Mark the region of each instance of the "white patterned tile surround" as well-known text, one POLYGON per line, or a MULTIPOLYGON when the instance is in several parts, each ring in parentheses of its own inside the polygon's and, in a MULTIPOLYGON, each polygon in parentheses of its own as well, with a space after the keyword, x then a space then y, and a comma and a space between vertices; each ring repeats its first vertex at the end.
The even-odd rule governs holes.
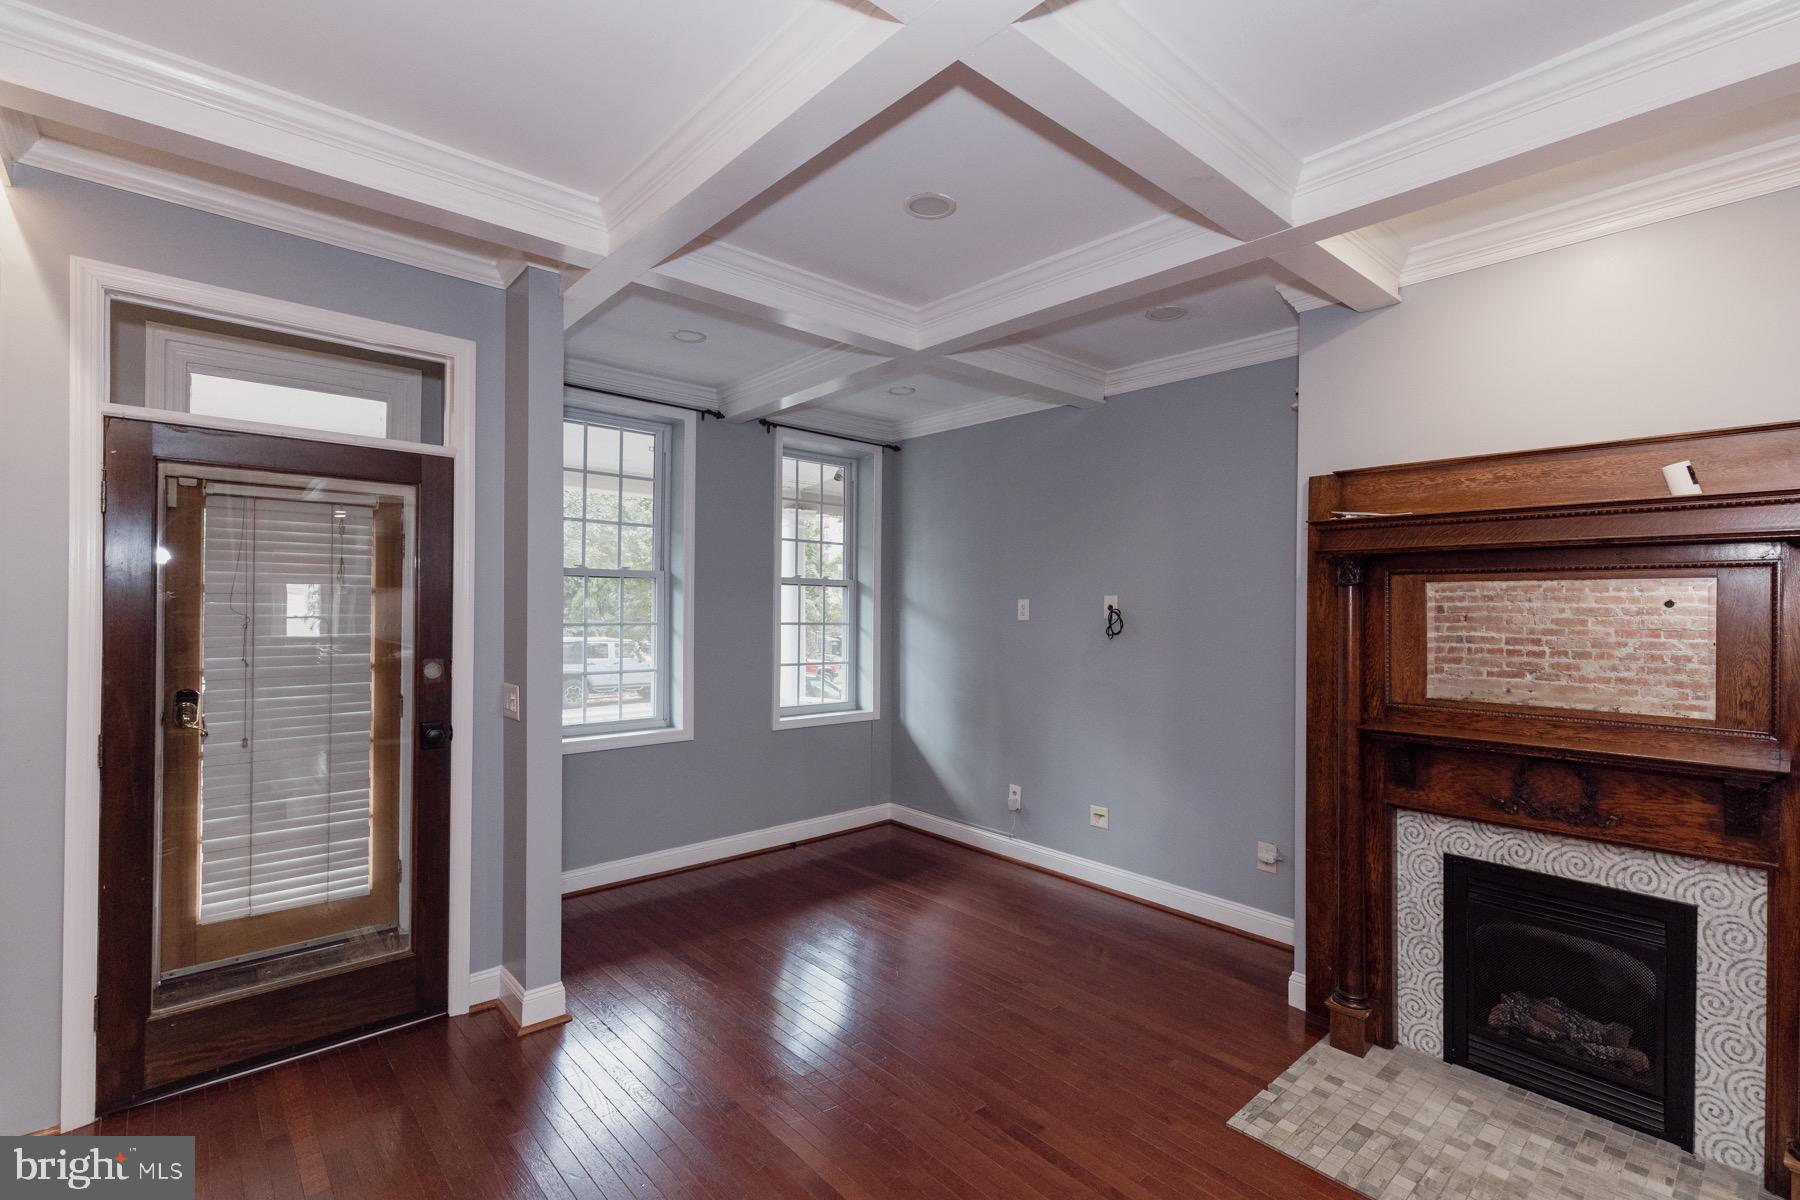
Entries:
POLYGON ((1443 1052, 1444 856, 1455 855, 1695 905, 1698 910, 1695 1155, 1741 1170, 1762 1171, 1766 1088, 1765 1084, 1768 880, 1765 871, 1404 810, 1395 815, 1397 1039, 1401 1044, 1441 1060, 1443 1052))

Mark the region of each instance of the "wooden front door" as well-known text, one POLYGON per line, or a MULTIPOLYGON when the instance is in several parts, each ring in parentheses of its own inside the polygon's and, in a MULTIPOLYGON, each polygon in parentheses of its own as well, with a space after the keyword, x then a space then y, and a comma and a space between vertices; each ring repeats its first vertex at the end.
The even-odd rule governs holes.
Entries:
POLYGON ((109 1112, 162 1092, 445 1008, 450 716, 451 461, 435 456, 113 418, 106 427, 97 1112, 109 1112))

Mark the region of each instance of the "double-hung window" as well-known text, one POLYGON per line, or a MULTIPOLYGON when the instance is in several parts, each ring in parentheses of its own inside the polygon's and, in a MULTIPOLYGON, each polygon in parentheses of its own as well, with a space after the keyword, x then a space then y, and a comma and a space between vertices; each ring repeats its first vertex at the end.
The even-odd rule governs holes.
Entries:
POLYGON ((691 541, 685 522, 691 502, 675 485, 686 470, 680 448, 692 436, 686 423, 636 416, 637 406, 570 404, 563 421, 563 526, 562 721, 565 749, 597 748, 667 739, 656 734, 685 733, 685 679, 677 664, 688 658, 687 581, 691 541))
POLYGON ((781 431, 778 459, 777 604, 775 681, 777 727, 875 716, 876 623, 879 519, 879 451, 781 431))

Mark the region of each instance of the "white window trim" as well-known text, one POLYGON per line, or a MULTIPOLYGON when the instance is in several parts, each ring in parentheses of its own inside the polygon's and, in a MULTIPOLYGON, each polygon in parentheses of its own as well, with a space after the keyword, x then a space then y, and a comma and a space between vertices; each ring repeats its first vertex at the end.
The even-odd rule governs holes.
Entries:
POLYGON ((775 427, 771 498, 772 511, 770 613, 768 622, 771 728, 777 731, 876 721, 880 716, 883 611, 881 605, 883 448, 809 432, 775 427), (855 708, 812 714, 783 715, 780 692, 780 631, 782 460, 787 453, 818 454, 855 461, 855 478, 857 622, 853 635, 858 638, 855 708))
POLYGON ((188 412, 189 380, 197 373, 375 400, 385 405, 388 440, 417 443, 421 432, 422 378, 418 370, 148 321, 146 325, 144 399, 146 408, 163 411, 188 412))
POLYGON ((564 407, 606 416, 656 422, 673 427, 675 447, 670 457, 677 475, 668 493, 677 498, 679 508, 669 526, 671 575, 669 590, 670 679, 675 682, 670 700, 670 724, 665 727, 563 737, 562 754, 567 755, 689 741, 695 737, 694 703, 695 685, 695 490, 699 413, 683 408, 650 404, 617 396, 565 388, 564 407))
MULTIPOLYGON (((452 663, 474 662, 474 504, 476 344, 471 340, 75 256, 70 261, 69 554, 61 1000, 60 1128, 76 1129, 93 1121, 98 1040, 91 1021, 97 981, 99 866, 99 776, 96 752, 101 725, 102 523, 99 505, 103 459, 103 419, 108 416, 250 431, 317 441, 368 444, 368 440, 234 422, 203 420, 110 403, 109 303, 121 299, 445 364, 445 446, 410 445, 402 448, 454 459, 454 529, 452 663)), ((473 738, 464 737, 451 742, 446 1008, 449 1016, 468 1012, 472 984, 470 968, 473 738)), ((452 671, 452 727, 474 728, 473 671, 452 671)))

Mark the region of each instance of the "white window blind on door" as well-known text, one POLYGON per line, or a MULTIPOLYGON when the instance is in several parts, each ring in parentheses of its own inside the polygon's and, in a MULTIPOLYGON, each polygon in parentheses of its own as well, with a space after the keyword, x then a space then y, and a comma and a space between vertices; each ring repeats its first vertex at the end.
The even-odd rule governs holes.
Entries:
POLYGON ((373 509, 367 502, 286 498, 273 489, 209 484, 205 503, 202 659, 207 730, 201 760, 199 918, 203 925, 368 894, 370 887, 373 509))

